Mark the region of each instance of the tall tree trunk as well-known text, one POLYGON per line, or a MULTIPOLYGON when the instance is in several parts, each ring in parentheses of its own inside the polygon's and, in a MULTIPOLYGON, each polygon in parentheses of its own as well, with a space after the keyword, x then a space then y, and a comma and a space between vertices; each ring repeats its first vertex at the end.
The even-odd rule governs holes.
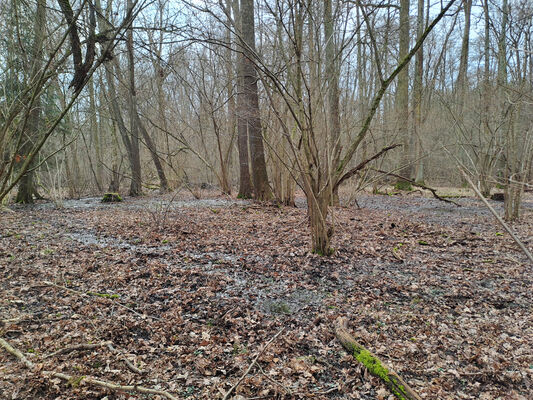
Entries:
MULTIPOLYGON (((46 18, 46 0, 38 0, 36 7, 34 30, 31 59, 31 72, 29 77, 29 81, 34 80, 39 73, 42 67, 42 57, 46 18)), ((39 93, 33 103, 32 108, 29 112, 25 131, 20 133, 23 135, 23 143, 19 151, 21 155, 21 161, 33 151, 34 140, 39 136, 41 113, 41 101, 39 93)), ((16 202, 23 203, 33 203, 34 199, 34 194, 38 196, 34 181, 34 172, 31 168, 22 177, 20 181, 16 198, 16 202)))
MULTIPOLYGON (((332 8, 332 0, 325 0, 324 5, 324 37, 326 44, 326 77, 327 85, 328 125, 330 142, 328 152, 328 173, 331 179, 331 175, 334 171, 334 166, 338 164, 341 150, 340 135, 341 128, 340 124, 339 105, 339 77, 338 60, 342 57, 337 52, 334 33, 334 18, 332 8)), ((335 186, 331 195, 331 205, 339 205, 338 186, 335 186)))
MULTIPOLYGON (((411 137, 409 127, 409 68, 405 67, 398 75, 397 88, 395 98, 395 106, 397 114, 398 131, 403 141, 403 152, 401 160, 402 169, 400 175, 410 179, 413 178, 413 167, 411 164, 411 152, 412 148, 411 141, 411 137)), ((410 0, 400 0, 400 11, 399 54, 398 63, 409 53, 409 37, 410 31, 409 14, 410 0)), ((407 182, 399 182, 400 185, 408 186, 407 182)))
POLYGON ((237 113, 238 146, 239 162, 239 189, 238 198, 252 198, 253 192, 252 182, 250 172, 250 163, 248 138, 247 97, 245 91, 244 77, 245 73, 245 66, 246 62, 243 47, 242 18, 239 0, 233 0, 233 12, 236 25, 236 30, 239 36, 240 45, 239 46, 240 50, 238 56, 237 86, 238 90, 236 107, 237 113))
POLYGON ((461 49, 460 62, 456 84, 457 102, 457 106, 459 118, 462 118, 465 97, 468 85, 467 77, 467 73, 469 53, 469 41, 470 33, 472 0, 463 0, 464 14, 464 29, 461 49))
MULTIPOLYGON (((131 155, 132 163, 131 167, 132 176, 130 188, 130 196, 138 196, 142 194, 142 185, 139 137, 140 132, 139 125, 139 120, 137 114, 136 94, 135 85, 135 71, 134 64, 133 41, 133 29, 130 27, 127 31, 127 41, 126 39, 128 57, 129 87, 128 100, 129 104, 130 130, 131 155)), ((127 5, 128 11, 133 8, 132 0, 128 0, 127 5)))
MULTIPOLYGON (((117 59, 112 57, 112 60, 105 63, 104 66, 108 92, 108 96, 111 107, 111 112, 114 118, 114 122, 116 125, 125 148, 129 163, 132 179, 133 180, 134 173, 133 172, 137 163, 132 145, 132 141, 124 120, 122 112, 118 100, 118 94, 116 89, 114 73, 118 74, 120 69, 117 59)), ((98 17, 99 30, 104 32, 111 28, 102 11, 100 0, 95 0, 95 6, 98 17)), ((110 186, 117 187, 117 182, 115 178, 115 166, 113 166, 113 173, 114 175, 110 184, 110 186)), ((108 9, 105 14, 110 14, 112 10, 108 9)), ((138 163, 140 170, 140 159, 138 163)))
POLYGON ((254 0, 241 0, 241 14, 242 36, 244 57, 241 59, 242 65, 241 72, 243 75, 243 88, 246 104, 243 105, 246 110, 247 130, 250 150, 252 169, 252 177, 255 199, 261 201, 272 200, 272 193, 269 185, 264 152, 263 135, 259 110, 258 85, 258 77, 253 60, 255 59, 255 34, 254 11, 254 0))
MULTIPOLYGON (((102 192, 103 167, 102 162, 99 132, 99 127, 97 117, 95 94, 95 85, 94 81, 97 77, 93 76, 88 83, 89 93, 89 115, 91 138, 93 144, 96 163, 96 172, 92 167, 92 162, 90 159, 91 169, 93 169, 94 174, 93 175, 98 191, 102 192)), ((91 157, 90 153, 87 154, 91 157)))
MULTIPOLYGON (((422 120, 422 107, 423 85, 424 46, 422 45, 417 53, 415 61, 415 71, 413 105, 414 111, 414 138, 416 145, 416 152, 415 152, 417 159, 415 173, 415 182, 420 183, 424 183, 424 166, 421 130, 422 120)), ((424 9, 424 0, 418 0, 417 27, 417 40, 421 39, 424 29, 424 22, 425 18, 424 9)))
POLYGON ((136 105, 135 106, 135 112, 134 118, 136 118, 137 122, 138 131, 140 131, 151 156, 153 162, 160 182, 160 192, 163 193, 168 191, 169 187, 167 179, 155 144, 150 135, 147 131, 139 116, 136 105))

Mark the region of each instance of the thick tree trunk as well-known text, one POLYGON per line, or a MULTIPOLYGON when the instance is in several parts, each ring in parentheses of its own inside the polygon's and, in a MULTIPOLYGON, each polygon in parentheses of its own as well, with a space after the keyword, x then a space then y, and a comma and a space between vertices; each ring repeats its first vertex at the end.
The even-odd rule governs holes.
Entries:
POLYGON ((244 199, 252 198, 253 190, 250 172, 248 136, 248 124, 246 116, 247 107, 246 106, 246 97, 244 93, 244 82, 242 68, 243 70, 244 56, 239 54, 239 91, 237 101, 237 112, 238 116, 237 120, 238 138, 239 170, 239 176, 240 176, 238 197, 244 199))
MULTIPOLYGON (((133 30, 131 28, 127 30, 127 45, 128 61, 129 83, 129 94, 128 99, 129 105, 130 127, 130 145, 132 164, 132 176, 130 188, 130 196, 138 196, 142 194, 142 184, 139 137, 140 129, 138 124, 136 95, 135 84, 135 75, 133 45, 133 30)), ((128 10, 131 10, 133 6, 132 0, 128 0, 127 3, 128 10)))
MULTIPOLYGON (((403 141, 403 150, 402 154, 400 175, 404 176, 410 179, 413 178, 413 174, 414 170, 411 164, 412 139, 409 127, 409 68, 405 67, 399 72, 398 77, 397 89, 395 99, 395 106, 397 114, 398 131, 403 141)), ((400 22, 399 45, 399 61, 404 59, 409 51, 410 31, 409 14, 410 0, 400 0, 400 22)), ((402 184, 405 182, 398 182, 402 184)))
POLYGON ((259 110, 258 87, 258 77, 253 60, 255 59, 255 35, 254 12, 254 0, 241 0, 241 26, 244 56, 241 60, 242 64, 241 72, 243 75, 243 89, 246 100, 245 104, 247 121, 247 129, 250 151, 250 159, 252 166, 252 177, 254 193, 256 200, 265 201, 272 199, 272 193, 269 185, 264 152, 263 135, 259 110))
POLYGON ((311 246, 312 252, 324 256, 328 256, 332 254, 333 250, 330 245, 333 232, 333 228, 328 225, 327 220, 329 205, 331 200, 330 193, 325 191, 320 195, 316 196, 314 192, 308 193, 306 190, 306 195, 308 206, 308 215, 311 234, 311 246))
MULTIPOLYGON (((34 79, 40 71, 42 67, 42 54, 45 30, 46 14, 46 0, 37 0, 34 28, 34 36, 32 48, 30 81, 34 79)), ((41 115, 41 102, 40 95, 37 95, 29 112, 25 131, 20 133, 23 135, 23 143, 18 152, 22 156, 20 164, 22 165, 24 160, 33 150, 34 141, 39 135, 41 115)), ((21 203, 33 203, 34 197, 37 192, 34 181, 34 172, 31 168, 21 177, 16 198, 16 202, 21 203)))
POLYGON ((237 87, 238 89, 236 109, 237 113, 237 123, 239 167, 239 190, 238 197, 245 199, 252 198, 253 192, 252 182, 250 172, 250 165, 247 114, 247 97, 245 91, 244 81, 245 69, 245 62, 242 28, 242 21, 241 8, 238 0, 233 0, 232 4, 234 19, 236 26, 235 28, 239 37, 239 46, 237 76, 237 87))

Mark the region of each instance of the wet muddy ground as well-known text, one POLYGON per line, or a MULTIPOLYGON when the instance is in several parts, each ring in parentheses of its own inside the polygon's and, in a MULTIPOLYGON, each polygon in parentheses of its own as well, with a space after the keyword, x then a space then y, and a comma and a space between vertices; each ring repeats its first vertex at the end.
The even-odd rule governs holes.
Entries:
MULTIPOLYGON (((50 202, 30 207, 16 206, 0 215, 0 315, 2 336, 48 370, 64 371, 74 375, 93 376, 123 384, 139 383, 168 390, 180 398, 217 399, 242 375, 264 342, 286 328, 235 392, 245 398, 387 399, 384 387, 346 354, 335 339, 332 326, 337 317, 347 317, 352 332, 368 347, 396 369, 426 399, 530 399, 533 370, 532 266, 480 202, 470 198, 455 199, 461 207, 417 195, 357 197, 360 207, 335 208, 335 256, 326 259, 309 253, 304 200, 298 199, 298 208, 282 208, 218 197, 196 200, 181 194, 129 199, 117 204, 101 204, 98 198, 63 201, 60 208, 50 202), (147 373, 139 378, 102 349, 49 358, 43 356, 68 345, 110 340, 147 373)), ((71 399, 76 398, 133 398, 88 386, 49 382, 35 373, 28 373, 8 354, 0 351, 0 392, 15 398, 71 399)), ((530 195, 524 203, 524 220, 512 226, 529 248, 533 247, 533 200, 530 195)))

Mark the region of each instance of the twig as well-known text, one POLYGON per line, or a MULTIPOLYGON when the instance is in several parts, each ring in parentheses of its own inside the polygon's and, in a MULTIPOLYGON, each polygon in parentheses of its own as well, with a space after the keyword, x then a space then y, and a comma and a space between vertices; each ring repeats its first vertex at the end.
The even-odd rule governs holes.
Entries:
POLYGON ((112 342, 102 342, 104 343, 88 344, 80 344, 67 347, 61 349, 49 354, 44 356, 43 358, 45 359, 54 357, 60 355, 69 353, 74 351, 83 350, 91 350, 97 348, 102 347, 112 342))
POLYGON ((153 389, 141 386, 131 385, 120 385, 113 382, 104 381, 87 376, 75 376, 53 371, 39 371, 36 365, 25 357, 20 351, 12 346, 6 341, 0 337, 0 345, 8 352, 16 357, 29 369, 35 372, 39 372, 43 376, 49 378, 58 378, 70 382, 74 382, 78 384, 88 384, 103 387, 115 391, 119 391, 133 393, 137 393, 162 396, 170 400, 177 400, 177 398, 168 392, 163 390, 153 389))
POLYGON ((402 145, 399 144, 395 144, 384 148, 379 152, 370 158, 363 161, 355 167, 350 170, 343 175, 338 181, 335 185, 335 188, 339 186, 346 180, 352 177, 362 169, 368 164, 374 160, 380 157, 390 150, 391 150, 402 145))
POLYGON ((122 357, 121 358, 121 359, 132 372, 142 375, 145 373, 141 370, 135 366, 118 350, 113 347, 111 342, 107 342, 106 345, 110 351, 122 357))
MULTIPOLYGON (((49 281, 43 281, 43 285, 44 284, 48 286, 53 286, 79 295, 84 297, 95 296, 92 292, 84 292, 73 289, 60 285, 54 283, 49 281)), ((140 313, 129 307, 111 299, 113 303, 143 318, 148 318, 160 321, 164 321, 157 317, 140 313)), ((108 298, 106 297, 97 296, 102 298, 108 298)))
POLYGON ((411 185, 422 188, 422 189, 429 190, 435 198, 441 201, 453 204, 458 207, 461 207, 461 205, 451 200, 442 197, 438 195, 437 196, 436 190, 423 184, 418 183, 410 179, 391 172, 389 172, 377 169, 373 169, 374 171, 403 180, 410 183, 411 185))
POLYGON ((285 329, 285 327, 282 328, 282 329, 267 342, 263 348, 256 356, 245 372, 233 386, 227 391, 222 400, 227 400, 230 395, 244 379, 249 373, 253 367, 256 363, 258 359, 265 351, 268 347, 285 329))
POLYGON ((103 347, 107 347, 111 352, 119 356, 120 358, 132 372, 142 375, 144 372, 138 368, 133 365, 122 353, 122 352, 114 348, 111 341, 100 342, 102 343, 88 344, 81 344, 70 346, 44 356, 43 358, 46 359, 54 357, 60 355, 69 353, 74 351, 85 350, 91 350, 97 348, 103 347))
POLYGON ((467 182, 472 188, 476 194, 490 211, 494 215, 497 220, 502 226, 510 235, 515 242, 521 249, 533 264, 533 256, 529 250, 525 246, 505 222, 488 202, 482 194, 462 168, 458 168, 467 182))
POLYGON ((262 375, 268 380, 272 383, 282 388, 287 394, 291 395, 293 394, 291 390, 275 380, 267 374, 265 372, 261 366, 259 365, 261 364, 257 364, 258 367, 262 375))

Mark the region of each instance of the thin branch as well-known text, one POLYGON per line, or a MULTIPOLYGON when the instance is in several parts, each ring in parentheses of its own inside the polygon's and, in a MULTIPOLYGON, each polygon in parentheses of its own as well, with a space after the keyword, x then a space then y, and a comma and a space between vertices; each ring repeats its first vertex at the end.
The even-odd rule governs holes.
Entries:
POLYGON ((75 376, 53 371, 39 371, 37 365, 29 360, 17 349, 12 346, 6 341, 0 337, 0 345, 8 352, 16 357, 31 371, 40 373, 43 376, 49 379, 58 378, 68 382, 75 382, 78 384, 86 384, 98 386, 114 391, 152 395, 157 395, 162 396, 170 400, 177 400, 179 399, 168 392, 163 390, 153 389, 141 386, 133 385, 122 385, 112 382, 104 381, 88 376, 75 376))
POLYGON ((415 182, 415 181, 400 175, 385 171, 377 169, 374 169, 374 171, 390 176, 394 177, 403 181, 409 182, 411 185, 422 188, 422 189, 429 190, 435 198, 441 201, 453 204, 458 207, 461 207, 461 205, 451 200, 444 198, 436 194, 436 189, 432 188, 420 183, 415 182))
POLYGON ((45 355, 43 358, 45 359, 55 357, 59 355, 66 354, 76 351, 83 350, 91 350, 93 349, 102 347, 112 342, 102 342, 104 343, 86 344, 80 344, 66 347, 49 354, 45 355))
POLYGON ((344 174, 338 181, 335 185, 334 189, 339 186, 346 180, 357 174, 357 172, 364 168, 367 164, 380 157, 389 151, 397 147, 401 146, 401 144, 395 144, 384 148, 379 152, 370 158, 363 161, 355 167, 344 174))
POLYGON ((520 248, 528 258, 533 266, 533 255, 520 240, 514 233, 511 229, 488 202, 463 169, 459 167, 460 172, 476 194, 490 211, 494 215, 497 220, 502 226, 510 235, 515 242, 520 248))
POLYGON ((283 328, 267 342, 263 348, 256 356, 245 372, 233 386, 227 391, 222 400, 227 400, 232 392, 233 392, 244 379, 250 372, 253 367, 256 363, 258 359, 265 351, 269 346, 285 329, 285 327, 284 326, 283 328))

